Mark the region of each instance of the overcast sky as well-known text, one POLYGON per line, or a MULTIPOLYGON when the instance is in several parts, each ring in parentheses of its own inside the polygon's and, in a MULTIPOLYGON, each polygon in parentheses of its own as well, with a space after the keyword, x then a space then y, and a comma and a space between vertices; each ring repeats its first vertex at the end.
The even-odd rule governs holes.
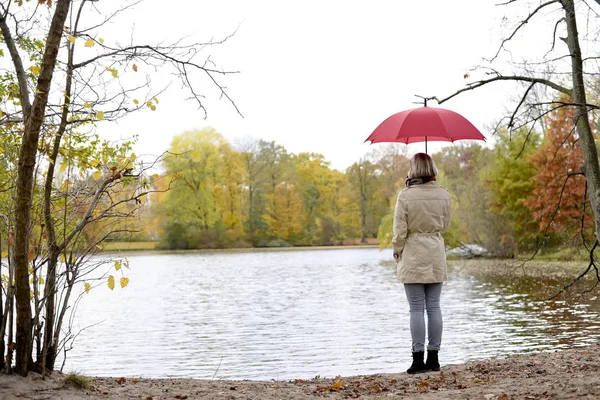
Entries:
MULTIPOLYGON (((158 154, 167 149, 173 136, 188 130, 212 126, 233 143, 237 137, 251 136, 283 145, 290 152, 317 152, 323 154, 333 167, 343 170, 375 147, 363 142, 378 124, 390 115, 404 109, 417 107, 415 94, 426 96, 447 96, 464 86, 464 74, 484 58, 493 55, 499 43, 498 27, 505 10, 488 0, 466 0, 462 1, 430 0, 411 1, 389 0, 358 1, 340 0, 315 1, 179 0, 168 4, 159 0, 145 0, 126 18, 135 24, 133 31, 136 37, 150 42, 187 36, 203 41, 222 38, 237 30, 234 36, 223 45, 206 51, 221 68, 241 72, 221 79, 244 118, 227 101, 218 99, 213 91, 207 91, 207 119, 192 101, 186 101, 179 84, 172 85, 167 94, 161 96, 157 111, 135 115, 100 129, 124 136, 134 133, 141 135, 137 153, 158 154)), ((501 116, 501 106, 507 96, 507 87, 498 86, 463 95, 442 105, 464 115, 488 137, 486 127, 501 116)), ((412 143, 410 151, 422 151, 424 146, 412 143)), ((114 31, 127 36, 132 32, 114 31)), ((440 147, 429 145, 430 152, 440 147)))

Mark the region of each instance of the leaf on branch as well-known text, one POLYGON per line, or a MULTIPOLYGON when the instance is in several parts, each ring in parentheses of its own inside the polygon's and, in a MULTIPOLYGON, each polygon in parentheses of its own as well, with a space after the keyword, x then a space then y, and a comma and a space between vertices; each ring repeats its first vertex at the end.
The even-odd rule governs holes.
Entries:
POLYGON ((102 111, 97 111, 95 115, 98 120, 103 120, 104 118, 104 112, 102 111))
POLYGON ((100 161, 95 159, 94 159, 90 161, 89 160, 89 165, 93 167, 98 167, 100 165, 100 161))
POLYGON ((114 290, 115 284, 115 280, 113 275, 110 275, 108 279, 107 286, 108 284, 109 289, 114 290))
POLYGON ((153 180, 158 180, 159 178, 159 174, 156 173, 151 176, 153 180))
POLYGON ((87 101, 85 102, 84 103, 83 107, 87 109, 92 108, 92 107, 87 101))
POLYGON ((40 71, 40 67, 36 65, 34 65, 29 68, 32 73, 37 76, 38 74, 39 76, 40 71))
POLYGON ((93 173, 92 178, 97 181, 101 179, 103 175, 101 171, 97 171, 93 173))
POLYGON ((115 261, 114 267, 115 265, 115 270, 117 270, 117 271, 121 269, 121 262, 119 261, 115 261))
POLYGON ((38 284, 43 285, 45 282, 43 278, 41 277, 39 277, 38 280, 38 284))
POLYGON ((1 257, 3 258, 7 258, 8 256, 8 251, 4 251, 1 253, 1 257))
POLYGON ((102 44, 104 43, 104 39, 103 38, 99 38, 98 41, 101 45, 102 44))
POLYGON ((86 293, 89 294, 91 287, 91 285, 87 282, 84 283, 84 288, 86 293))
POLYGON ((94 40, 90 38, 88 38, 85 42, 84 46, 87 47, 93 47, 95 44, 94 40))
POLYGON ((72 35, 68 35, 67 40, 68 38, 68 40, 71 44, 75 44, 76 38, 76 37, 72 35))
POLYGON ((132 67, 133 71, 136 72, 138 71, 138 68, 136 64, 133 64, 132 67))
POLYGON ((111 73, 114 78, 118 78, 118 70, 117 70, 113 68, 106 67, 106 70, 110 72, 111 72, 111 73))
POLYGON ((125 288, 128 284, 129 283, 129 279, 125 277, 121 277, 123 278, 120 278, 120 282, 121 288, 125 288))
POLYGON ((159 102, 157 98, 155 96, 153 99, 155 103, 156 102, 157 105, 159 102))
POLYGON ((134 99, 133 102, 135 105, 139 105, 139 101, 136 99, 134 99))
POLYGON ((153 112, 154 111, 156 110, 156 106, 155 105, 151 105, 150 108, 153 112))
POLYGON ((64 254, 61 254, 59 258, 59 260, 61 263, 65 263, 66 262, 66 258, 65 258, 64 254))

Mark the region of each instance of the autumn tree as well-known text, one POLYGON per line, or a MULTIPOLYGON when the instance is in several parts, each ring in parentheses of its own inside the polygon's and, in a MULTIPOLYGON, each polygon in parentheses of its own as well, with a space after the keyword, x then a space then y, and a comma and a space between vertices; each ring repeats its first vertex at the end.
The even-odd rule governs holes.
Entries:
MULTIPOLYGON (((545 2, 515 1, 503 3, 510 15, 506 18, 512 25, 496 51, 489 60, 488 64, 476 69, 467 75, 468 83, 466 87, 447 97, 439 99, 438 103, 443 103, 462 93, 498 82, 515 82, 522 85, 521 94, 505 124, 509 130, 522 126, 530 126, 540 121, 540 117, 555 109, 559 98, 571 100, 558 102, 558 106, 570 109, 572 114, 571 126, 577 134, 579 147, 583 155, 585 180, 594 222, 595 240, 596 244, 600 233, 600 168, 596 143, 591 124, 590 113, 600 106, 588 100, 588 95, 594 84, 597 68, 597 50, 594 45, 597 41, 597 18, 590 18, 589 15, 598 15, 599 1, 593 2, 570 0, 550 0, 545 2), (529 52, 520 63, 509 62, 516 59, 510 48, 516 40, 535 34, 531 29, 536 29, 538 34, 543 29, 547 36, 546 40, 540 40, 535 47, 529 46, 529 52), (504 62, 503 56, 509 54, 508 62, 504 62), (580 29, 581 21, 588 25, 580 29), (581 42, 587 45, 582 49, 581 42)), ((592 252, 590 255, 591 261, 584 275, 595 265, 592 252)), ((596 249, 595 244, 588 249, 596 249)))
POLYGON ((169 149, 169 155, 165 158, 164 163, 167 175, 179 179, 168 195, 168 199, 165 204, 166 222, 164 229, 164 240, 168 248, 184 248, 223 247, 223 236, 225 225, 241 234, 242 212, 240 202, 241 190, 240 173, 236 174, 241 166, 225 138, 212 127, 197 131, 191 131, 175 136, 169 149), (218 228, 224 224, 223 229, 218 228))
POLYGON ((531 160, 537 171, 533 178, 537 184, 533 191, 534 196, 526 200, 525 205, 530 207, 539 226, 539 231, 545 234, 553 234, 568 233, 570 237, 582 230, 587 231, 592 227, 591 211, 587 202, 585 190, 585 181, 582 170, 584 160, 577 133, 572 123, 575 110, 571 108, 558 107, 546 116, 546 133, 541 147, 532 155, 531 160))
MULTIPOLYGON (((164 87, 151 88, 151 71, 169 69, 183 84, 200 108, 204 110, 203 96, 194 88, 200 83, 193 76, 205 77, 226 98, 230 98, 218 82, 218 76, 228 72, 211 68, 212 64, 203 62, 201 49, 216 43, 183 43, 153 45, 130 43, 107 43, 102 38, 102 32, 108 24, 118 22, 120 15, 138 3, 106 4, 88 0, 14 1, 0 1, 0 29, 2 33, 2 53, 8 55, 12 68, 3 76, 1 84, 3 129, 17 134, 18 162, 14 167, 16 174, 14 193, 14 247, 9 248, 10 271, 14 271, 16 314, 16 370, 23 376, 32 368, 53 369, 59 326, 55 304, 59 278, 58 269, 60 255, 80 237, 86 225, 93 219, 96 208, 109 189, 123 179, 136 174, 125 159, 115 159, 112 165, 101 160, 97 162, 80 157, 88 163, 74 166, 84 177, 87 171, 97 169, 100 174, 97 186, 80 219, 63 239, 54 230, 55 207, 55 190, 65 182, 58 183, 56 169, 61 160, 70 158, 64 151, 64 140, 82 132, 83 126, 89 131, 103 120, 116 120, 131 112, 157 108, 157 95, 164 87), (38 323, 32 316, 31 292, 35 293, 35 287, 30 286, 30 270, 35 248, 34 236, 40 232, 46 252, 42 253, 46 287, 38 305, 44 310, 44 324, 42 358, 35 364, 32 355, 32 322, 38 323), (33 218, 35 193, 41 194, 42 219, 33 218), (98 22, 97 14, 106 16, 98 22), (133 78, 139 72, 142 76, 133 78)), ((73 286, 75 280, 62 282, 73 286)), ((135 195, 128 200, 135 202, 135 195)))

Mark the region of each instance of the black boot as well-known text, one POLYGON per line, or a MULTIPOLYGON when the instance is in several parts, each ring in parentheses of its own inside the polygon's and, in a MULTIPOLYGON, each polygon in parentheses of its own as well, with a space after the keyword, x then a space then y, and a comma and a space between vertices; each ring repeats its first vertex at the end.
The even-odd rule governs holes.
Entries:
POLYGON ((411 366, 407 371, 408 374, 414 374, 422 372, 424 372, 427 370, 426 366, 424 362, 424 351, 420 351, 422 352, 414 352, 412 353, 413 361, 411 366))
POLYGON ((428 350, 427 359, 427 360, 425 364, 427 370, 432 371, 440 371, 440 366, 438 358, 438 351, 434 350, 428 350))

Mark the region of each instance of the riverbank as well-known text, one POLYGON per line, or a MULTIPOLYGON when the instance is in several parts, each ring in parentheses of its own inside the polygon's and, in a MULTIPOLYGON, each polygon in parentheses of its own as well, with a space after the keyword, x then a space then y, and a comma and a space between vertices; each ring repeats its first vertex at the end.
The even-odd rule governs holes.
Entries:
MULTIPOLYGON (((600 399, 600 359, 596 356, 600 350, 600 344, 563 351, 511 356, 507 358, 474 361, 457 365, 443 365, 443 353, 441 371, 414 375, 403 373, 287 381, 238 381, 216 380, 120 378, 90 378, 88 389, 78 388, 67 382, 67 376, 56 373, 44 380, 38 374, 30 374, 28 378, 0 375, 0 398, 4 400, 29 399, 51 399, 74 400, 83 398, 90 399, 122 399, 133 398, 149 400, 170 399, 209 399, 214 400, 261 399, 349 399, 461 399, 503 400, 516 399, 600 399)), ((407 366, 399 365, 398 370, 404 370, 407 366)))
POLYGON ((367 244, 362 244, 358 241, 354 241, 339 245, 317 246, 300 246, 278 247, 251 247, 233 248, 203 249, 194 249, 178 250, 160 249, 157 245, 158 242, 109 242, 102 248, 101 253, 109 254, 120 253, 154 253, 158 254, 163 253, 234 253, 257 252, 293 251, 328 250, 345 249, 368 248, 379 248, 379 244, 375 241, 371 240, 367 244))

